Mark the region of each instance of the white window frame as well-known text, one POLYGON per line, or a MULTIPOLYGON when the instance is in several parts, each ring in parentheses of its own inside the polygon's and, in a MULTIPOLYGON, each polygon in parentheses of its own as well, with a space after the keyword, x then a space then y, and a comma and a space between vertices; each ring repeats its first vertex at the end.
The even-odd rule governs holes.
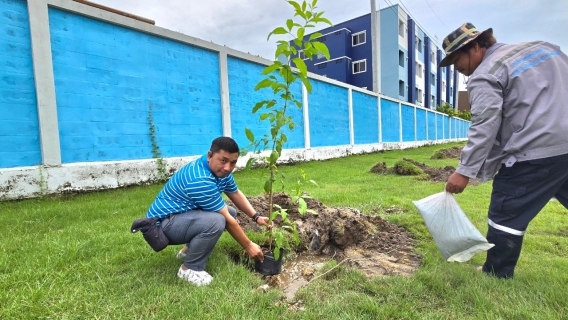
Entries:
POLYGON ((403 21, 399 19, 399 27, 398 29, 399 37, 405 38, 405 28, 404 23, 403 21), (402 31, 402 35, 401 33, 402 31))
POLYGON ((298 57, 303 60, 307 60, 309 58, 305 55, 303 50, 299 50, 298 53, 298 57), (303 59, 302 57, 303 54, 303 59))
POLYGON ((424 67, 421 63, 417 61, 416 64, 416 74, 419 78, 423 78, 424 71, 424 67))
POLYGON ((352 47, 358 46, 366 43, 366 30, 352 34, 352 47), (353 44, 353 41, 356 37, 358 40, 358 36, 360 35, 363 34, 364 36, 364 41, 362 42, 356 43, 358 44, 353 44))
MULTIPOLYGON (((363 60, 353 61, 352 64, 352 74, 366 73, 365 72, 367 71, 366 63, 366 59, 361 59, 363 60), (364 69, 364 71, 362 71, 355 72, 355 65, 361 63, 363 63, 364 69)), ((361 70, 361 68, 359 69, 361 70)))

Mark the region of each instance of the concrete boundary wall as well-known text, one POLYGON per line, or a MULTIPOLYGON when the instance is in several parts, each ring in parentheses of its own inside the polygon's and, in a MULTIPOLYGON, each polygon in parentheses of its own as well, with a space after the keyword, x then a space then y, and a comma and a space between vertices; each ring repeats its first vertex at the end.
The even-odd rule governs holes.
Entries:
MULTIPOLYGON (((226 47, 69 0, 27 0, 28 9, 38 112, 42 165, 8 168, 0 168, 0 200, 16 199, 63 192, 114 188, 157 181, 155 159, 62 163, 57 107, 49 26, 49 8, 54 8, 162 38, 171 40, 217 53, 219 57, 219 77, 223 135, 230 136, 232 131, 231 106, 229 95, 228 57, 233 57, 263 66, 269 65, 271 61, 226 47)), ((310 78, 334 86, 346 89, 348 105, 348 144, 312 148, 314 143, 310 129, 310 103, 318 104, 308 94, 302 85, 304 149, 288 149, 283 152, 281 162, 292 162, 329 159, 348 155, 375 152, 383 150, 402 149, 464 140, 469 123, 462 120, 449 121, 446 115, 344 83, 314 74, 310 74, 310 78), (354 104, 353 97, 354 91, 377 99, 378 128, 376 143, 362 144, 355 144, 354 104), (384 131, 389 130, 388 123, 383 123, 381 103, 383 99, 398 104, 398 141, 390 142, 383 142, 384 131), (442 118, 441 125, 443 132, 428 135, 426 140, 418 141, 416 113, 416 109, 425 110, 426 118, 435 114, 433 128, 439 129, 438 119, 442 118), (414 122, 414 128, 407 128, 413 133, 414 139, 405 138, 402 114, 402 107, 414 108, 414 119, 409 119, 404 123, 414 122)), ((168 172, 173 172, 200 155, 179 157, 170 157, 165 159, 168 172)), ((239 160, 238 168, 242 168, 246 162, 247 156, 239 160)), ((256 119, 257 115, 251 115, 251 119, 256 119)))
MULTIPOLYGON (((34 197, 45 195, 118 188, 134 185, 154 183, 158 181, 156 159, 147 159, 143 160, 96 162, 65 164, 58 166, 47 166, 25 167, 0 170, 0 200, 11 200, 34 197)), ((380 143, 376 144, 284 150, 278 163, 294 163, 299 162, 325 160, 353 155, 377 152, 381 151, 407 149, 450 142, 450 140, 390 143, 380 143)), ((171 174, 189 162, 197 159, 200 155, 187 157, 165 158, 166 171, 171 174)), ((237 170, 243 169, 250 155, 238 158, 237 170)))

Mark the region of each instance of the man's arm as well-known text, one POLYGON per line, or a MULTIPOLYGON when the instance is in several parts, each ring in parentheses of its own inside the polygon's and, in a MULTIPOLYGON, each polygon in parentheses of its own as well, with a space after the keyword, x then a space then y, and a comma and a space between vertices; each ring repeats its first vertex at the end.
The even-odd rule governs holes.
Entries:
POLYGON ((231 235, 245 250, 250 257, 256 260, 263 261, 264 257, 261 248, 256 244, 249 239, 244 232, 237 222, 230 214, 226 205, 218 212, 225 217, 226 223, 226 229, 231 235))
POLYGON ((487 74, 483 74, 470 79, 468 86, 470 89, 471 101, 472 123, 468 133, 468 140, 467 144, 462 151, 460 158, 460 163, 455 172, 451 175, 446 184, 446 191, 453 193, 460 193, 464 190, 468 183, 470 178, 475 178, 485 162, 495 142, 502 120, 503 95, 501 85, 495 76, 487 74))
MULTIPOLYGON (((248 216, 252 218, 256 212, 244 194, 239 190, 235 191, 237 192, 231 193, 225 193, 235 205, 248 216)), ((256 222, 260 225, 266 226, 268 221, 268 217, 259 217, 256 222)))

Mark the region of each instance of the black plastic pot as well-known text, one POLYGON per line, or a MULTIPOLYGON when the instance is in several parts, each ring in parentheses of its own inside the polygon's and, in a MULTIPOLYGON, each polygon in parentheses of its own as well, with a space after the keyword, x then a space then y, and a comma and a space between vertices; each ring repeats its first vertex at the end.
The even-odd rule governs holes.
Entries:
POLYGON ((275 260, 273 253, 264 253, 264 262, 255 261, 255 270, 265 276, 281 274, 282 270, 282 264, 283 250, 280 251, 279 259, 275 260))

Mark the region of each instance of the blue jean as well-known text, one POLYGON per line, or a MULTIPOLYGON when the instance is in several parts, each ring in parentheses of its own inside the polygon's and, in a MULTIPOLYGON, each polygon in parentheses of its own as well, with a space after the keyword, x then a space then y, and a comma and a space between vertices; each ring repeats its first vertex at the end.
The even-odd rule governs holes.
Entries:
MULTIPOLYGON (((192 210, 185 212, 171 215, 162 221, 162 228, 171 245, 185 244, 189 248, 183 263, 184 266, 195 271, 203 271, 210 256, 218 240, 225 229, 226 221, 223 215, 217 212, 210 212, 199 210, 192 210)), ((237 212, 235 208, 228 206, 230 215, 236 218, 237 212)))

